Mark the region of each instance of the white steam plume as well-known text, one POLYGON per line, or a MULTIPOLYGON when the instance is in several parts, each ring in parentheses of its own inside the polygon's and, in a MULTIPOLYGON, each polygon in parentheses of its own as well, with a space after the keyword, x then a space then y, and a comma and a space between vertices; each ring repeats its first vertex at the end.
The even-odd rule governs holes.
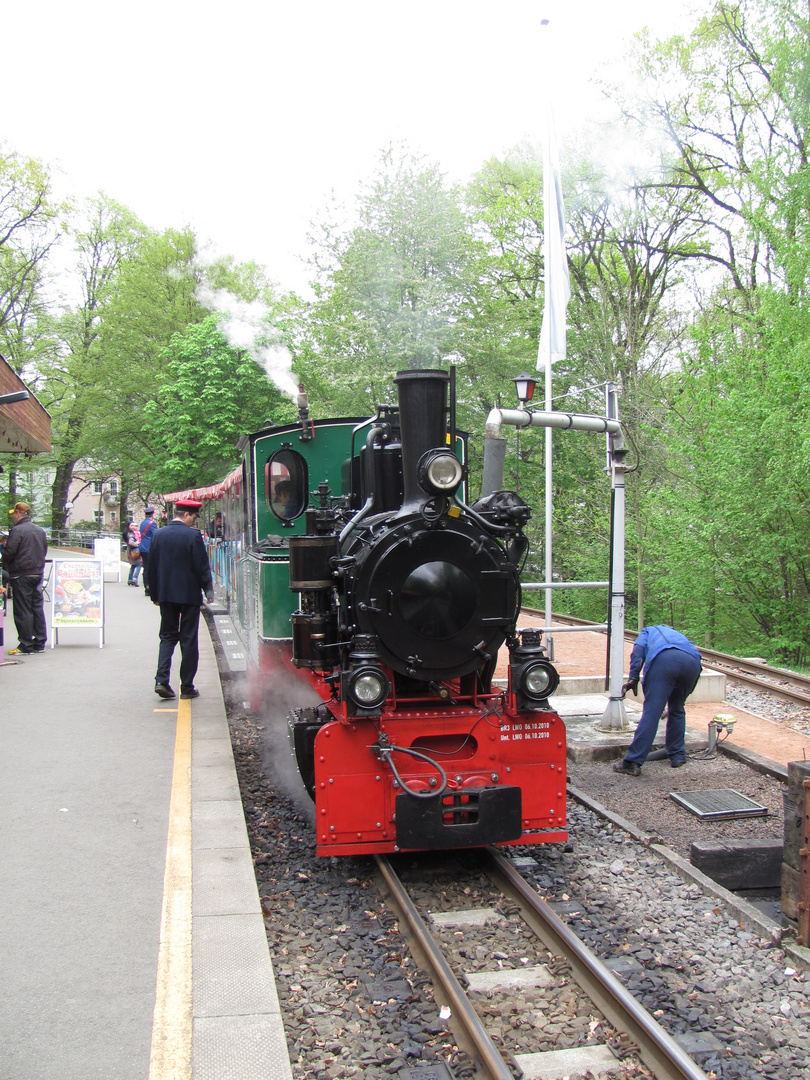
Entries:
POLYGON ((205 285, 197 288, 197 297, 202 305, 211 311, 224 313, 226 317, 219 323, 222 333, 233 348, 245 350, 263 367, 268 377, 280 391, 296 401, 298 393, 298 385, 291 374, 292 360, 290 352, 283 344, 268 342, 267 338, 276 332, 269 318, 268 309, 259 301, 247 302, 238 300, 226 290, 213 290, 205 285))

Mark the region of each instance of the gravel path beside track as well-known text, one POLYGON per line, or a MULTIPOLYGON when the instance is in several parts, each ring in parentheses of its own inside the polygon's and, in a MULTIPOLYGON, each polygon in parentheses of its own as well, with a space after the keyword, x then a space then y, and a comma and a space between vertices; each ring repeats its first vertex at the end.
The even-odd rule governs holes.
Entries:
POLYGON ((779 780, 757 773, 746 766, 722 755, 708 759, 689 759, 681 769, 673 770, 666 759, 646 762, 639 777, 619 776, 612 771, 612 762, 568 764, 569 783, 612 812, 626 819, 642 831, 671 848, 688 861, 691 842, 726 840, 784 838, 783 794, 784 786, 779 780), (670 798, 670 793, 722 789, 735 790, 768 808, 768 816, 736 820, 714 821, 700 819, 670 798))

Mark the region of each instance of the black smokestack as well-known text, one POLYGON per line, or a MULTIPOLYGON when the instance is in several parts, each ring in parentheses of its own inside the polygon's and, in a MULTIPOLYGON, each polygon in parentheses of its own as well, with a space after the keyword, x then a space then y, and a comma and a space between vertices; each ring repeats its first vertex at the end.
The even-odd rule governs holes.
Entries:
POLYGON ((404 491, 404 505, 424 501, 426 496, 417 483, 417 465, 423 454, 430 449, 446 447, 447 425, 447 388, 450 378, 448 373, 438 370, 399 371, 394 380, 398 388, 404 491))

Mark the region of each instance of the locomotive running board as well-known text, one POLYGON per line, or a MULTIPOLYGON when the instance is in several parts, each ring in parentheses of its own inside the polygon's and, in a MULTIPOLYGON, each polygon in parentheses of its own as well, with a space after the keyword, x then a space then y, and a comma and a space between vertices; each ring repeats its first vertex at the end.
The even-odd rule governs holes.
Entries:
POLYGON ((425 798, 419 798, 403 793, 397 795, 395 802, 396 824, 396 841, 398 849, 447 849, 490 845, 519 839, 522 834, 522 805, 521 788, 514 786, 467 788, 425 798))

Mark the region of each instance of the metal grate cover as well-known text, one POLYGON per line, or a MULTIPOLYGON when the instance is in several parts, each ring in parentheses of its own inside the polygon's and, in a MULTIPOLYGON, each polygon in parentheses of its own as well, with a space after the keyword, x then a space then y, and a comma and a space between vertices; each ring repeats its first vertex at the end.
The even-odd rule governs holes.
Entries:
POLYGON ((715 789, 703 791, 675 792, 669 793, 672 799, 700 818, 718 820, 762 816, 767 816, 768 808, 732 789, 715 789))

